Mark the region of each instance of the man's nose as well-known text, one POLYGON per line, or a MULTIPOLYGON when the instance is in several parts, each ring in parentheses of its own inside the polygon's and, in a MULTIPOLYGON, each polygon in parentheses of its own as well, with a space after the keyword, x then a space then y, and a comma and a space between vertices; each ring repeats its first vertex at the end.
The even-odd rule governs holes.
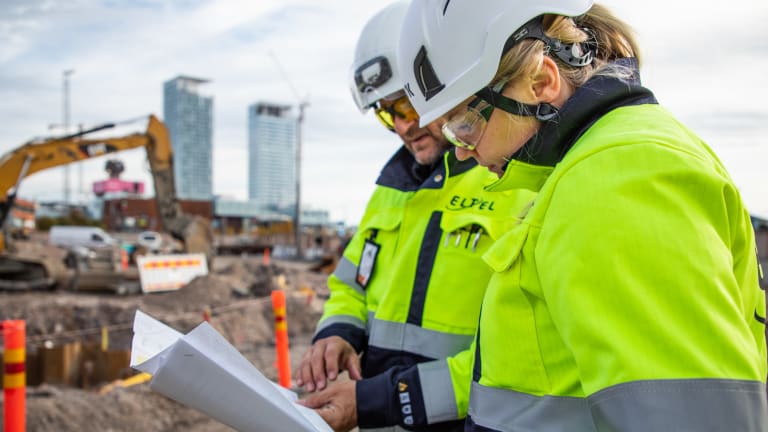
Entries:
POLYGON ((418 118, 413 120, 409 120, 405 119, 398 115, 395 115, 393 119, 395 128, 398 133, 402 135, 407 133, 413 130, 418 129, 418 118))

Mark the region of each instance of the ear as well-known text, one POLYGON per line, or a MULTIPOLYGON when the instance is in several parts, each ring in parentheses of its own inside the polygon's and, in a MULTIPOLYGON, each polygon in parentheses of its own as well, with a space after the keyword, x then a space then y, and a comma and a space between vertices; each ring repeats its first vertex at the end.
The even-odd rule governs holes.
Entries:
POLYGON ((554 103, 560 101, 562 83, 557 64, 553 59, 545 55, 540 69, 534 76, 531 82, 531 89, 536 98, 539 102, 554 103))

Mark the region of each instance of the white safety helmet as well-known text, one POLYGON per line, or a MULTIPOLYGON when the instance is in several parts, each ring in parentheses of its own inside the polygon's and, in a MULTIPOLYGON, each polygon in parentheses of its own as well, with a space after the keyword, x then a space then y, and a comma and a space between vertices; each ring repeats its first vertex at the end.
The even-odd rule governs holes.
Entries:
POLYGON ((359 36, 350 73, 350 85, 353 97, 359 109, 364 112, 379 100, 402 90, 403 86, 396 63, 397 58, 396 53, 402 22, 409 5, 408 1, 398 1, 387 6, 369 19, 359 36))
POLYGON ((592 0, 417 0, 412 2, 404 19, 399 45, 397 61, 405 90, 413 106, 419 114, 422 126, 435 120, 490 83, 496 73, 507 41, 515 34, 515 41, 526 39, 526 33, 517 31, 531 20, 543 14, 555 14, 567 16, 577 16, 585 13, 592 7, 592 0))

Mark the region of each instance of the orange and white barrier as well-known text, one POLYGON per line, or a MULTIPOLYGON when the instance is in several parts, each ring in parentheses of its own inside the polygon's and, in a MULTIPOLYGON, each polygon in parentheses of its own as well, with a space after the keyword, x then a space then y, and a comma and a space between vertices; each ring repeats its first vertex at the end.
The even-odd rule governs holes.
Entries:
POLYGON ((177 255, 149 255, 138 257, 137 262, 142 291, 147 292, 169 291, 176 290, 186 285, 195 277, 207 275, 208 269, 205 254, 179 254, 177 255))

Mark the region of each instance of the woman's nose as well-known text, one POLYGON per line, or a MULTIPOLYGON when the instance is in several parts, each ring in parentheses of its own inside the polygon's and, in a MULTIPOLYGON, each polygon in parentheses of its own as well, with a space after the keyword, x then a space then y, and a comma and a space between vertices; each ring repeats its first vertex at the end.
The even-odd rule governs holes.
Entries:
POLYGON ((458 160, 463 161, 468 159, 473 156, 472 155, 472 151, 466 149, 461 147, 456 147, 455 154, 458 160))

